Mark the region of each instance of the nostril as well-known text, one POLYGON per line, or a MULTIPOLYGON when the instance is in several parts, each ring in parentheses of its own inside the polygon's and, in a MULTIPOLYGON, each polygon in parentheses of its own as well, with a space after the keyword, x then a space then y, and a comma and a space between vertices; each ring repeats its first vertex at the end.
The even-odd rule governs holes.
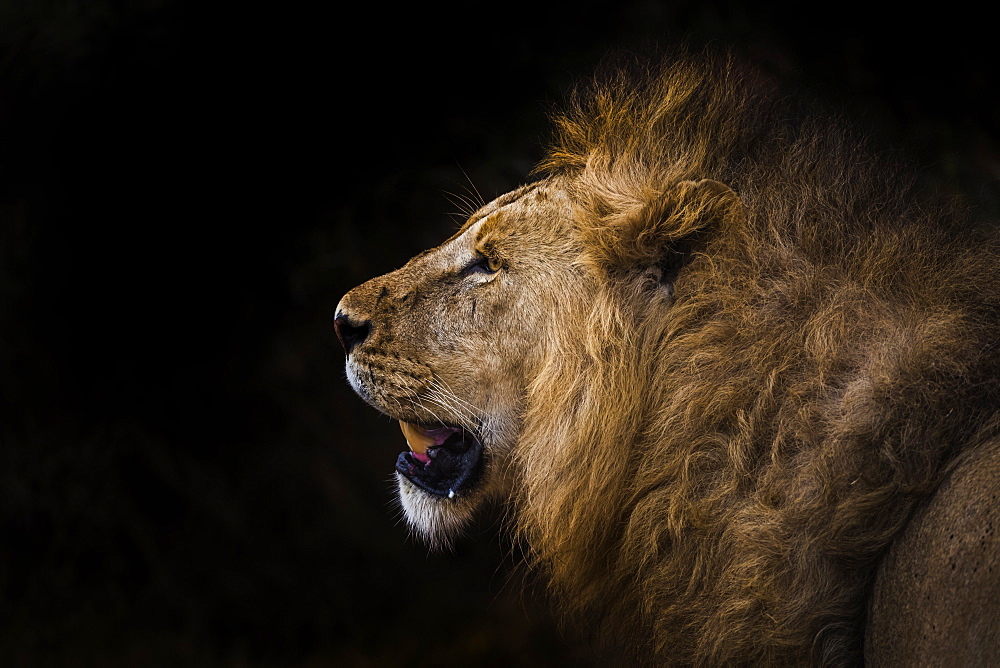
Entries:
POLYGON ((371 330, 371 325, 369 321, 365 321, 360 323, 353 323, 347 315, 343 314, 337 314, 334 320, 334 327, 337 335, 346 352, 349 354, 353 348, 364 341, 368 336, 371 330))

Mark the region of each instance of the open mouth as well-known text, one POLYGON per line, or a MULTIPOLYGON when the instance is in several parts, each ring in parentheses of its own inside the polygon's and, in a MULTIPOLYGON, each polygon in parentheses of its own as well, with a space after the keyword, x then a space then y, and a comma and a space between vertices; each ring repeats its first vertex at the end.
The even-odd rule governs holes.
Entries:
POLYGON ((482 444, 476 436, 463 428, 446 426, 430 427, 399 421, 410 449, 397 457, 396 470, 417 487, 437 496, 452 498, 471 487, 477 482, 482 466, 482 444))

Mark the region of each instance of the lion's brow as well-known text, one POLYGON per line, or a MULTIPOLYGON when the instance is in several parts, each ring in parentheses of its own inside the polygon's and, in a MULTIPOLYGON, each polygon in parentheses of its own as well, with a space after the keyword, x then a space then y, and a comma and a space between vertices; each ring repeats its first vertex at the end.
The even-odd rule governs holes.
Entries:
POLYGON ((464 233, 467 229, 487 216, 492 214, 505 207, 513 204, 537 190, 541 184, 537 183, 531 183, 500 196, 489 203, 474 213, 469 219, 452 238, 459 236, 464 233))

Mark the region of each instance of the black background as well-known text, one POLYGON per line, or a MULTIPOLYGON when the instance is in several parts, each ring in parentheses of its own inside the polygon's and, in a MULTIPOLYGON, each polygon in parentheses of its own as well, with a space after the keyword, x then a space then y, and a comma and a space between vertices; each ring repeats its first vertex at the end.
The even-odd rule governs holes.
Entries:
POLYGON ((523 182, 547 139, 546 112, 611 51, 643 52, 683 40, 733 48, 805 95, 816 95, 875 124, 914 153, 928 179, 997 209, 997 59, 987 16, 952 2, 912 16, 884 7, 645 1, 467 5, 183 2, 178 0, 0 1, 0 662, 4 665, 555 665, 587 662, 578 638, 559 632, 489 512, 453 554, 432 554, 409 537, 393 501, 391 467, 404 442, 396 427, 351 395, 330 325, 333 307, 348 288, 395 267, 455 229, 462 197, 492 197, 523 182))

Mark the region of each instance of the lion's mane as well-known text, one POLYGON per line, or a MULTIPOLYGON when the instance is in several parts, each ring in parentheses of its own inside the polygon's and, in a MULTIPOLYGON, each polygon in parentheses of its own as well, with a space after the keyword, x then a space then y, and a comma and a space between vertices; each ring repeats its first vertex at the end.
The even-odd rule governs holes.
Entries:
POLYGON ((562 602, 635 646, 649 646, 657 662, 709 663, 852 662, 861 652, 865 605, 878 559, 959 453, 991 439, 997 431, 998 326, 1000 307, 996 238, 970 223, 953 204, 927 196, 897 167, 836 120, 789 107, 767 81, 725 59, 686 56, 641 77, 614 75, 578 94, 557 122, 557 137, 541 171, 568 184, 585 244, 580 260, 603 277, 596 300, 581 303, 569 295, 543 370, 529 390, 523 437, 513 456, 524 482, 518 495, 520 531, 562 602), (723 186, 695 197, 701 178, 723 186), (658 272, 674 272, 671 294, 658 272))

